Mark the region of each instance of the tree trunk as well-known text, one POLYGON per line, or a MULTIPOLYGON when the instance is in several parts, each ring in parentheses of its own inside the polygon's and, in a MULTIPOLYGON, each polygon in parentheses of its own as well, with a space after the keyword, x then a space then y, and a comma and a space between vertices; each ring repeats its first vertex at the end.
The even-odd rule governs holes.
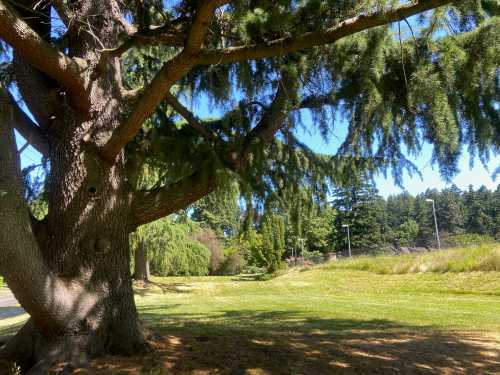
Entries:
POLYGON ((147 254, 147 250, 145 240, 142 238, 135 252, 135 268, 134 277, 136 281, 149 282, 150 273, 149 262, 147 254))
POLYGON ((107 165, 83 142, 78 117, 66 112, 59 140, 50 151, 49 215, 39 225, 43 230, 33 232, 28 211, 22 195, 21 181, 12 128, 7 127, 10 120, 8 108, 4 106, 0 120, 0 219, 4 227, 0 233, 0 270, 20 303, 31 316, 30 320, 1 352, 3 358, 18 363, 25 369, 31 368, 33 373, 41 373, 56 362, 67 362, 79 366, 93 356, 104 354, 133 354, 145 347, 135 306, 130 271, 130 260, 128 238, 131 228, 130 195, 127 189, 122 157, 115 165, 107 165))
MULTIPOLYGON (((95 68, 85 70, 91 109, 84 115, 74 110, 63 89, 47 86, 42 79, 28 101, 50 143, 49 155, 50 165, 47 188, 49 213, 41 223, 31 217, 23 195, 20 165, 13 134, 13 119, 9 103, 0 103, 0 236, 0 271, 20 303, 30 315, 30 320, 0 352, 0 358, 15 362, 33 373, 42 373, 56 362, 67 362, 71 365, 80 366, 93 356, 105 354, 135 354, 145 348, 134 300, 130 270, 129 234, 133 229, 131 201, 132 194, 127 184, 123 151, 114 161, 105 160, 98 154, 98 146, 120 124, 123 107, 121 82, 115 78, 120 75, 120 66, 117 59, 98 75, 95 68), (32 105, 39 95, 50 95, 54 98, 49 107, 32 105)), ((77 35, 72 45, 72 53, 95 67, 99 59, 93 35, 87 39, 77 35)), ((14 59, 20 91, 28 95, 36 77, 22 59, 14 59)), ((96 27, 101 43, 116 45, 119 31, 114 24, 103 18, 96 27)), ((105 7, 116 8, 116 2, 91 2, 96 9, 80 10, 112 17, 114 13, 105 7)))

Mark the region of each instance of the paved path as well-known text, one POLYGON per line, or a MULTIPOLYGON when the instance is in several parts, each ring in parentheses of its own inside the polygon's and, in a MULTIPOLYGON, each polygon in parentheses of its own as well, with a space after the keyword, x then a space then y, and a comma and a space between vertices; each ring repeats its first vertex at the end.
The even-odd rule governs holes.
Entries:
POLYGON ((12 293, 11 293, 9 289, 5 288, 0 288, 0 320, 3 319, 12 317, 23 314, 24 310, 19 306, 19 304, 12 293))

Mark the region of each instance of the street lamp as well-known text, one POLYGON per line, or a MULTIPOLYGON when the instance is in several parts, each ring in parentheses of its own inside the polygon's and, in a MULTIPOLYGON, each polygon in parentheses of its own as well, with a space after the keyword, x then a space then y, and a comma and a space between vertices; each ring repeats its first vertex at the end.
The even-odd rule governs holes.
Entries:
POLYGON ((434 199, 426 199, 426 202, 428 202, 432 203, 434 220, 435 224, 436 237, 437 239, 438 248, 441 249, 440 242, 439 234, 438 229, 437 219, 436 215, 435 204, 434 199))
POLYGON ((342 227, 347 228, 348 245, 349 257, 352 257, 351 251, 350 236, 349 225, 347 224, 343 224, 342 227))

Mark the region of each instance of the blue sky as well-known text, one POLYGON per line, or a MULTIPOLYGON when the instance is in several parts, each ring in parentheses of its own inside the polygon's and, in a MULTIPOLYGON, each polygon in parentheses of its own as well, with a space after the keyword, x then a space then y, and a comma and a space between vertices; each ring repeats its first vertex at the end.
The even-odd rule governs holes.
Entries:
MULTIPOLYGON (((465 149, 460 159, 459 164, 460 171, 453 179, 451 183, 446 183, 440 176, 437 166, 432 166, 431 161, 432 147, 427 143, 423 148, 422 153, 416 158, 410 158, 422 173, 422 177, 415 175, 410 177, 406 172, 404 176, 403 183, 405 190, 414 195, 425 191, 430 188, 442 189, 453 184, 463 190, 468 188, 470 184, 476 189, 483 185, 492 190, 496 188, 500 182, 500 177, 495 181, 492 177, 494 170, 500 166, 500 156, 492 157, 485 168, 480 161, 476 158, 472 169, 470 166, 470 155, 465 149)), ((346 127, 344 123, 344 126, 339 126, 339 130, 335 137, 329 143, 325 143, 319 134, 313 132, 309 134, 301 131, 298 137, 314 151, 326 154, 333 154, 345 137, 346 133, 346 127)), ((375 181, 380 194, 385 197, 392 194, 398 194, 404 190, 395 185, 392 177, 376 176, 375 181)))

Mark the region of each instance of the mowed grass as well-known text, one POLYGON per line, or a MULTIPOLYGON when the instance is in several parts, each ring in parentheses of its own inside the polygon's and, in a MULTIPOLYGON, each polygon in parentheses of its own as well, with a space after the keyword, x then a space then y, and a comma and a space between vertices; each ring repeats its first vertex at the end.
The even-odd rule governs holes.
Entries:
POLYGON ((377 256, 375 257, 363 256, 332 263, 328 266, 331 269, 341 269, 367 271, 382 274, 428 273, 462 272, 479 271, 491 271, 500 272, 500 243, 493 243, 474 247, 469 247, 430 252, 426 253, 408 254, 397 256, 377 256))
MULTIPOLYGON (((251 276, 228 277, 156 278, 148 286, 136 284, 136 301, 141 319, 152 332, 151 339, 156 351, 146 357, 123 359, 106 358, 94 362, 90 374, 341 374, 452 373, 500 374, 500 272, 490 272, 381 274, 340 268, 330 264, 309 269, 297 269, 277 278, 266 281, 254 281, 251 276)), ((0 335, 8 328, 0 319, 0 335)))
POLYGON ((200 278, 155 278, 156 285, 139 291, 137 301, 140 314, 147 325, 180 341, 187 349, 181 356, 184 360, 173 364, 174 373, 193 373, 206 369, 208 373, 305 374, 359 373, 461 373, 500 374, 500 272, 470 272, 464 273, 383 275, 360 271, 334 269, 322 266, 306 270, 295 270, 275 279, 263 282, 238 277, 200 278))
POLYGON ((238 328, 252 329, 257 332, 266 332, 270 329, 330 330, 361 329, 365 326, 385 328, 398 327, 416 328, 421 327, 443 330, 461 330, 490 332, 500 334, 500 274, 495 272, 476 272, 456 274, 424 274, 382 275, 356 271, 315 268, 303 272, 293 271, 283 276, 266 282, 252 281, 242 281, 235 278, 154 278, 157 282, 168 286, 167 290, 154 286, 139 292, 136 299, 141 316, 150 325, 167 330, 180 328, 211 331, 238 328))

